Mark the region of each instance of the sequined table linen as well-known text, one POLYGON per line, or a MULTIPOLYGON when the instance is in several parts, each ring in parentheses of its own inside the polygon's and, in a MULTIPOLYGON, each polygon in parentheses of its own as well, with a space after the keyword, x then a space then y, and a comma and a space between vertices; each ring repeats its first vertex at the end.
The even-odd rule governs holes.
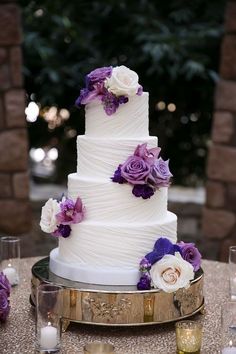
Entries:
MULTIPOLYGON (((71 324, 67 332, 62 334, 62 345, 61 354, 79 354, 83 353, 83 347, 86 343, 99 340, 111 343, 115 346, 116 354, 176 354, 176 348, 174 323, 169 324, 135 327, 125 327, 121 328, 111 327, 99 327, 81 324, 71 324)), ((0 354, 29 354, 34 353, 35 327, 35 313, 29 303, 31 272, 31 266, 41 258, 36 258, 27 258, 21 260, 21 281, 20 285, 12 289, 10 301, 11 301, 11 310, 8 318, 6 324, 0 324, 0 354)), ((202 354, 218 354, 220 346, 220 313, 221 305, 229 299, 228 271, 227 264, 213 261, 209 261, 203 260, 204 280, 205 315, 195 315, 193 319, 200 320, 203 324, 203 337, 202 354)))

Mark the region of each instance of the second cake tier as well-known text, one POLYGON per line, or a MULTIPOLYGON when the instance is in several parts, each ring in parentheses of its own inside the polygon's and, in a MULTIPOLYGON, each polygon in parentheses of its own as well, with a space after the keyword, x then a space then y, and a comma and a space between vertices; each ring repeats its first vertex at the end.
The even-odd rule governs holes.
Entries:
POLYGON ((109 179, 102 179, 81 177, 76 173, 68 175, 68 196, 74 200, 79 196, 82 200, 83 204, 86 209, 86 220, 91 220, 99 222, 124 222, 128 223, 143 222, 155 222, 165 217, 167 213, 167 206, 168 188, 161 188, 149 199, 136 198, 132 193, 132 186, 128 184, 118 184, 113 182, 109 179))

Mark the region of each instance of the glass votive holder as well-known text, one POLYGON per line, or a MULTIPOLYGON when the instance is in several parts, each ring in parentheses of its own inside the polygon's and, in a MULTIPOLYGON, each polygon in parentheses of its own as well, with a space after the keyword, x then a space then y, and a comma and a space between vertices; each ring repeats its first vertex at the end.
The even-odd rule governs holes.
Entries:
POLYGON ((222 305, 221 310, 221 350, 222 354, 236 354, 236 302, 232 301, 231 302, 227 302, 222 305))
POLYGON ((84 354, 115 354, 114 347, 112 344, 100 342, 95 342, 87 344, 86 344, 84 348, 84 354))
POLYGON ((1 267, 1 271, 5 274, 9 281, 12 286, 19 284, 19 282, 20 276, 19 278, 20 270, 20 239, 17 237, 11 236, 7 236, 5 237, 1 237, 0 242, 0 247, 1 267))
POLYGON ((202 337, 202 324, 198 322, 189 320, 184 320, 176 323, 175 327, 176 331, 177 354, 199 354, 201 349, 202 337))
POLYGON ((229 257, 228 261, 229 265, 229 280, 230 292, 230 296, 231 300, 236 300, 236 246, 230 246, 229 249, 229 257))
POLYGON ((38 286, 36 296, 36 350, 42 353, 55 353, 59 352, 61 343, 61 317, 62 311, 63 291, 63 287, 51 284, 42 284, 38 286))

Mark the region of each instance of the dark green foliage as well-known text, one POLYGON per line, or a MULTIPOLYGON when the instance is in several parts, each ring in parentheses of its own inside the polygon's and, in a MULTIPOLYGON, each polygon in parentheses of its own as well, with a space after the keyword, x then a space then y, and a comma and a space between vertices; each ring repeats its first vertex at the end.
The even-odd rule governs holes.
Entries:
MULTIPOLYGON (((175 0, 163 1, 159 0, 121 1, 114 0, 86 1, 44 0, 38 1, 18 0, 23 9, 25 78, 26 89, 29 94, 34 92, 37 100, 43 106, 52 104, 69 109, 72 117, 65 124, 76 129, 82 135, 84 127, 83 111, 79 112, 73 106, 83 82, 85 74, 99 66, 124 64, 139 73, 141 85, 150 93, 150 134, 159 136, 159 143, 162 147, 162 156, 171 158, 171 167, 175 177, 175 183, 188 184, 196 184, 204 181, 205 171, 206 147, 209 138, 213 105, 213 96, 219 61, 221 39, 223 31, 223 17, 225 4, 223 0, 208 1, 202 0, 175 0), (173 102, 177 107, 175 112, 171 114, 168 110, 158 111, 155 108, 157 101, 173 102)), ((71 142, 64 136, 65 125, 49 133, 46 126, 41 120, 29 126, 31 145, 42 145, 54 137, 62 144, 61 163, 64 167, 61 175, 65 176, 68 170, 74 170, 76 160, 74 138, 71 142), (63 151, 69 151, 64 159, 63 151), (72 161, 68 163, 68 156, 72 156, 72 161)))

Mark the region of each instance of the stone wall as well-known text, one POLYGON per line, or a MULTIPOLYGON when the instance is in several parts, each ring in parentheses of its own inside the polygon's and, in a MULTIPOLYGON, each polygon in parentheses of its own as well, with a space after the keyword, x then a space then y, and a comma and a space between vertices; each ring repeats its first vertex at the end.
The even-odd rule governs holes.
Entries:
POLYGON ((228 256, 228 247, 231 245, 236 245, 236 1, 231 0, 227 4, 225 16, 225 33, 222 44, 220 72, 220 80, 217 85, 215 97, 215 110, 212 133, 212 141, 209 152, 207 172, 208 177, 206 205, 203 215, 203 232, 207 243, 210 239, 218 249, 218 258, 223 261, 226 261, 228 256))
POLYGON ((25 93, 23 89, 22 70, 21 42, 22 40, 20 14, 20 10, 17 4, 13 1, 6 1, 2 0, 0 4, 0 234, 20 234, 29 230, 31 222, 29 199, 28 157, 28 152, 27 135, 24 112, 25 104, 25 93))

